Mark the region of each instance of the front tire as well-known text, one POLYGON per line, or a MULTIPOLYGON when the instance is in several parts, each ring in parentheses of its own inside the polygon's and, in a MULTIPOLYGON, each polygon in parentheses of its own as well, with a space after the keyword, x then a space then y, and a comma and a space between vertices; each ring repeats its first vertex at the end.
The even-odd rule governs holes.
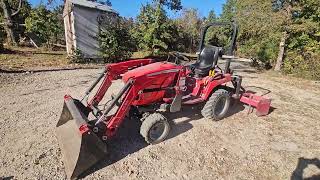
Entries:
POLYGON ((140 128, 140 133, 144 138, 147 143, 152 144, 156 144, 162 142, 168 135, 170 130, 170 126, 167 120, 162 114, 158 113, 154 113, 147 116, 142 123, 141 127, 140 128))
POLYGON ((204 106, 201 112, 201 113, 205 118, 215 120, 215 121, 223 119, 226 115, 230 106, 230 96, 228 91, 223 89, 218 89, 212 94, 204 106))

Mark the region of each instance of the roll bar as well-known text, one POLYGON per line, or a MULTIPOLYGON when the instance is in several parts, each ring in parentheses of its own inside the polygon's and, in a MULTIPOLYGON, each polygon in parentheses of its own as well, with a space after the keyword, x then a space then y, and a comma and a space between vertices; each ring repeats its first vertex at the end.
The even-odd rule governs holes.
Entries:
POLYGON ((211 26, 220 27, 224 27, 231 26, 232 28, 233 29, 231 42, 229 50, 228 50, 226 55, 232 56, 235 54, 233 54, 235 49, 236 43, 236 41, 238 30, 237 24, 234 22, 212 22, 214 23, 210 23, 203 27, 201 33, 201 38, 199 46, 199 48, 198 52, 202 52, 201 51, 204 47, 205 36, 207 32, 207 31, 211 26))

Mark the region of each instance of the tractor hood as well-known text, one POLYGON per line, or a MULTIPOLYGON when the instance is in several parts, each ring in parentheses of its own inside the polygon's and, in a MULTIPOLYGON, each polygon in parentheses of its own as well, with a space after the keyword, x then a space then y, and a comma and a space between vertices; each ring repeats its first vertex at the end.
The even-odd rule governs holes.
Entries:
POLYGON ((163 73, 178 72, 181 68, 182 67, 175 64, 167 62, 157 62, 148 65, 142 66, 138 68, 131 70, 125 73, 122 78, 124 82, 126 82, 131 78, 137 78, 146 75, 150 75, 148 76, 163 74, 163 73))

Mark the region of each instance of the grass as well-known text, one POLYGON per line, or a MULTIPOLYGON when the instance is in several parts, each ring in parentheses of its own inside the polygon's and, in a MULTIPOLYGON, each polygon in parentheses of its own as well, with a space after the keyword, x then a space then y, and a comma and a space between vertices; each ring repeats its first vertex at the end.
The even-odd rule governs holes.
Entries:
POLYGON ((93 63, 89 63, 85 64, 81 63, 74 63, 71 59, 67 57, 67 53, 63 50, 57 51, 48 50, 43 48, 38 49, 25 47, 20 47, 14 48, 7 49, 2 53, 0 55, 0 70, 9 71, 25 71, 46 70, 55 69, 78 68, 93 68, 101 66, 103 64, 93 63))
MULTIPOLYGON (((2 70, 11 72, 18 71, 27 71, 44 70, 57 69, 72 68, 76 68, 95 67, 103 65, 99 64, 92 63, 86 64, 76 63, 72 62, 70 58, 67 58, 66 51, 61 50, 59 51, 54 51, 41 48, 38 49, 25 47, 18 47, 16 48, 11 48, 0 54, 0 71, 2 70)), ((163 59, 163 58, 167 59, 167 53, 163 53, 158 55, 152 55, 152 51, 141 51, 137 52, 134 52, 131 58, 133 59, 149 57, 157 59, 163 59)), ((193 56, 190 54, 185 54, 191 57, 193 56)))
POLYGON ((131 57, 133 59, 142 58, 147 57, 152 55, 152 52, 150 51, 137 51, 139 52, 134 52, 131 57))
POLYGON ((4 53, 0 54, 0 69, 5 70, 19 70, 40 69, 54 67, 65 67, 70 66, 70 59, 68 59, 65 51, 50 51, 43 49, 38 49, 21 47, 19 48, 13 48, 7 49, 4 53))

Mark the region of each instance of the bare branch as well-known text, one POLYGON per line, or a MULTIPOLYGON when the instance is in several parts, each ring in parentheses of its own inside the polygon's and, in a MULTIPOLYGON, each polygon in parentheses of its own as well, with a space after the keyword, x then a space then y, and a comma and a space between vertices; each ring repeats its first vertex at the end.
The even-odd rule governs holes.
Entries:
POLYGON ((11 18, 12 17, 19 13, 20 10, 22 5, 22 0, 20 0, 19 3, 18 9, 13 13, 11 14, 11 18))

